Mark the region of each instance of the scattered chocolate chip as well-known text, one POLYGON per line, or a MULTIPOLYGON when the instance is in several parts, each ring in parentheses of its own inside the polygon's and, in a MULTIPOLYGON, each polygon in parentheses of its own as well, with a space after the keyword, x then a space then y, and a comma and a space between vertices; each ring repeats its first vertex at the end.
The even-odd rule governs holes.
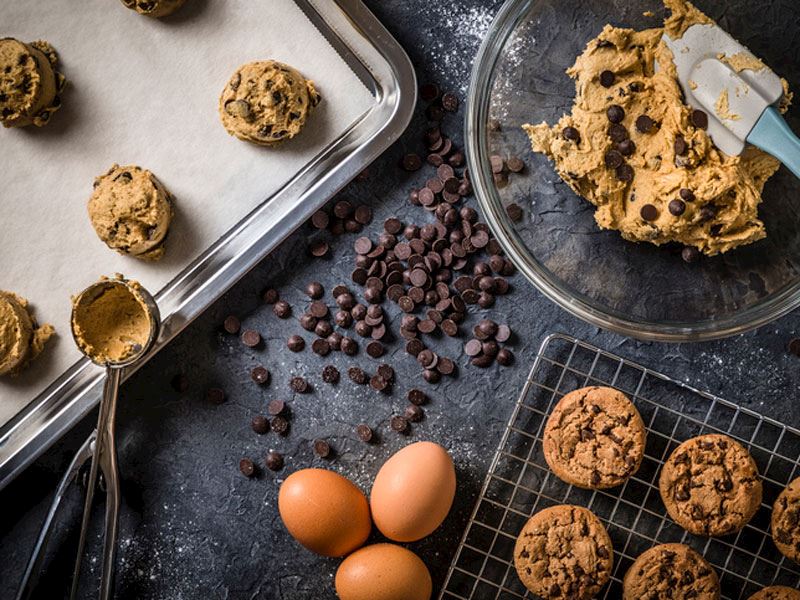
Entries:
POLYGON ((261 342, 261 336, 257 331, 253 330, 245 330, 240 337, 242 341, 245 346, 253 348, 258 346, 261 342))
POLYGON ((311 299, 316 300, 321 298, 324 294, 324 288, 321 283, 314 281, 309 283, 306 287, 306 293, 311 299))
MULTIPOLYGON (((621 106, 617 105, 612 105, 608 107, 606 112, 608 120, 612 123, 621 123, 625 116, 625 111, 621 106)), ((638 126, 638 119, 637 121, 637 128, 638 126)))
POLYGON ((654 205, 650 204, 646 204, 641 207, 640 211, 640 215, 643 220, 651 222, 654 221, 658 218, 658 209, 654 205))
POLYGON ((408 420, 402 416, 396 415, 391 418, 390 423, 391 429, 399 433, 405 433, 408 428, 408 420))
POLYGON ((265 463, 268 469, 272 471, 278 471, 282 469, 284 465, 284 461, 283 456, 279 453, 275 451, 271 451, 266 455, 265 463))
POLYGON ((235 334, 239 333, 241 326, 240 320, 235 316, 232 315, 225 318, 223 325, 225 331, 230 334, 235 334))
POLYGON ((565 126, 562 131, 562 135, 566 140, 573 141, 577 143, 580 141, 580 133, 575 127, 571 126, 565 126))
POLYGON ((600 73, 599 80, 601 85, 606 88, 610 87, 614 84, 616 79, 615 74, 609 70, 605 70, 600 73))
POLYGON ((342 351, 347 355, 350 356, 357 354, 358 350, 358 345, 356 341, 346 336, 342 338, 340 346, 342 351))
POLYGON ((370 377, 369 383, 371 388, 377 391, 382 391, 386 390, 389 386, 389 382, 388 382, 377 374, 370 377))
POLYGON ((272 418, 270 422, 270 427, 273 432, 280 435, 284 435, 288 432, 289 424, 288 420, 284 417, 279 415, 272 418))
POLYGON ((330 458, 332 450, 329 443, 325 440, 321 439, 314 439, 313 444, 314 452, 321 458, 330 458))
POLYGON ((385 381, 389 382, 393 382, 395 378, 395 373, 393 368, 389 365, 384 363, 379 366, 377 370, 377 375, 384 379, 385 381))
POLYGON ((691 122, 696 128, 705 130, 708 126, 708 116, 703 110, 694 109, 691 114, 691 122))
POLYGON ((323 210, 319 210, 312 215, 311 220, 312 226, 317 229, 322 230, 326 229, 330 223, 330 219, 328 213, 323 210))
POLYGON ((257 415, 252 418, 251 423, 251 427, 255 433, 260 434, 266 434, 270 429, 270 422, 265 416, 261 415, 257 415))
POLYGON ((420 422, 424 416, 424 410, 420 406, 413 404, 409 404, 404 411, 404 418, 408 421, 414 423, 420 422))
POLYGON ((788 351, 792 354, 796 356, 800 356, 800 338, 792 338, 788 343, 788 351))
POLYGON ((309 246, 309 251, 311 255, 315 257, 320 258, 328 254, 329 249, 329 245, 325 241, 321 240, 314 240, 309 246))
POLYGON ((226 398, 225 392, 221 388, 213 387, 207 390, 206 398, 210 403, 218 405, 224 403, 226 398))
POLYGON ((653 128, 655 124, 652 118, 647 115, 642 115, 638 116, 635 122, 635 126, 638 132, 645 134, 650 132, 653 128))
POLYGON ((447 92, 442 95, 441 102, 443 109, 449 112, 457 112, 459 103, 458 98, 455 94, 451 92, 447 92))
POLYGON ((340 379, 340 374, 338 370, 335 366, 331 365, 326 365, 322 371, 322 378, 325 383, 334 384, 338 383, 340 379))
POLYGON ((366 384, 369 379, 367 375, 363 370, 358 367, 350 367, 348 370, 348 377, 354 382, 360 385, 366 384))
POLYGON ((322 338, 317 338, 312 343, 312 351, 316 354, 320 356, 326 356, 330 353, 331 349, 330 345, 327 340, 322 338))
POLYGON ((356 433, 360 440, 366 443, 370 442, 373 438, 373 432, 371 428, 367 425, 362 423, 356 427, 356 433))
POLYGON ((366 350, 368 355, 373 358, 380 358, 385 353, 385 349, 382 343, 378 341, 373 341, 366 345, 366 350))
POLYGON ((669 202, 668 207, 669 212, 674 216, 678 216, 682 215, 685 211, 686 205, 682 200, 674 199, 669 202))
POLYGON ((506 164, 509 170, 513 173, 519 173, 523 171, 525 166, 523 160, 516 156, 511 156, 507 159, 506 164))
POLYGON ((285 300, 281 300, 276 302, 273 308, 273 311, 276 316, 282 319, 285 319, 291 317, 291 306, 285 300))
POLYGON ((258 384, 263 385, 268 383, 270 379, 270 374, 268 370, 262 366, 257 366, 252 369, 251 374, 251 379, 258 384))
POLYGON ((512 364, 514 360, 514 355, 509 349, 505 348, 501 348, 497 354, 496 360, 500 365, 504 366, 508 366, 512 364))
POLYGON ((480 341, 476 339, 471 339, 465 344, 464 349, 466 355, 470 357, 474 357, 479 355, 482 350, 482 346, 480 341))
POLYGON ((414 153, 410 153, 405 155, 402 161, 403 168, 407 171, 416 171, 420 169, 422 165, 422 161, 418 155, 414 153))
POLYGON ((301 336, 297 335, 291 335, 287 341, 287 346, 290 351, 294 352, 298 352, 302 351, 305 347, 305 341, 301 336))
POLYGON ((506 212, 509 218, 513 222, 518 222, 522 220, 523 214, 523 210, 517 203, 512 203, 506 206, 506 212))
POLYGON ((428 402, 428 398, 426 394, 422 391, 415 388, 408 391, 407 396, 408 401, 412 404, 417 405, 423 405, 428 402))
POLYGON ((254 476, 255 472, 255 466, 252 460, 248 458, 242 458, 239 463, 239 469, 241 473, 245 476, 249 478, 254 476))
POLYGON ((290 379, 290 386, 293 391, 297 393, 306 393, 310 391, 310 387, 306 379, 302 377, 297 376, 290 379))
POLYGON ((430 369, 425 369, 423 372, 423 378, 429 383, 434 384, 438 383, 441 379, 441 375, 438 371, 430 369))
POLYGON ((420 88, 420 96, 423 101, 427 102, 431 102, 439 97, 440 92, 438 86, 434 84, 429 83, 427 84, 423 84, 420 88))
POLYGON ((369 206, 361 205, 356 208, 354 214, 354 220, 361 225, 365 225, 369 224, 372 220, 372 210, 369 206))

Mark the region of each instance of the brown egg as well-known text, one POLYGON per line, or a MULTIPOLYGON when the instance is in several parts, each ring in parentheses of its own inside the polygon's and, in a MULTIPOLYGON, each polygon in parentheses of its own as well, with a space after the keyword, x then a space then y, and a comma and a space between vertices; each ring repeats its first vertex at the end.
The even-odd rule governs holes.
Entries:
POLYGON ((432 533, 443 521, 451 508, 456 488, 456 479, 453 461, 445 449, 433 442, 419 442, 410 445, 394 454, 380 469, 373 484, 370 502, 374 521, 379 530, 389 539, 402 542, 416 541, 432 533))
POLYGON ((301 544, 312 551, 325 556, 338 557, 348 554, 364 544, 371 530, 371 523, 368 503, 362 491, 346 478, 334 472, 322 469, 304 469, 291 474, 280 487, 278 502, 280 515, 290 534, 301 544))
POLYGON ((340 600, 429 600, 432 593, 432 582, 430 574, 426 566, 418 556, 409 550, 393 544, 383 543, 364 547, 348 556, 341 564, 335 576, 335 588, 340 600))

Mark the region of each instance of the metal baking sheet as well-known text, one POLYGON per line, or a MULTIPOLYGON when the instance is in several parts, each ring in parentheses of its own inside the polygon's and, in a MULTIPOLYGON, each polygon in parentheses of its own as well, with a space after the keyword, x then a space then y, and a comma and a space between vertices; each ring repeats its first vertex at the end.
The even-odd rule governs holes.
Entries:
MULTIPOLYGON (((16 223, 13 229, 31 228, 30 242, 2 245, 12 235, 0 236, 0 256, 11 256, 0 270, 0 287, 21 293, 48 280, 64 314, 68 314, 69 296, 101 275, 119 271, 142 281, 156 296, 165 324, 154 352, 161 348, 395 140, 408 125, 416 98, 416 80, 407 54, 359 0, 232 0, 221 3, 196 0, 164 22, 141 18, 107 0, 89 0, 76 12, 61 0, 35 2, 0 5, 0 23, 16 31, 0 31, 26 40, 42 38, 52 41, 65 60, 64 70, 74 86, 65 96, 62 112, 43 130, 1 132, 21 148, 38 143, 63 144, 72 134, 84 159, 46 170, 52 178, 44 189, 52 190, 40 211, 42 225, 37 232, 33 223, 16 223), (232 71, 242 62, 270 56, 291 63, 316 82, 329 106, 311 117, 304 133, 277 150, 252 147, 227 136, 216 117, 216 97, 232 71), (178 198, 178 214, 163 263, 148 264, 113 254, 96 239, 85 215, 85 203, 91 191, 91 179, 114 162, 138 162, 157 173, 178 198), (106 116, 115 135, 104 143, 116 153, 93 165, 90 143, 79 134, 83 125, 69 119, 99 119, 86 133, 96 135, 104 128, 100 115, 81 113, 78 104, 104 91, 91 86, 91 77, 82 85, 82 70, 92 61, 84 40, 73 49, 62 19, 70 19, 95 32, 101 59, 98 68, 130 74, 130 84, 115 74, 117 86, 107 93, 136 95, 136 87, 148 87, 138 75, 146 65, 154 72, 153 102, 121 106, 106 116), (66 260, 58 229, 74 210, 81 212, 86 248, 77 248, 78 256, 66 260), (163 116, 165 110, 197 111, 207 123, 191 134, 171 128, 175 120, 163 116), (57 174, 72 176, 70 168, 85 169, 86 187, 81 193, 66 187, 57 174), (173 151, 148 153, 148 134, 164 129, 173 151), (221 205, 236 218, 216 228, 196 214, 210 211, 219 219, 221 205), (201 70, 203 79, 214 79, 213 89, 189 93, 198 84, 190 78, 201 70), (175 37, 186 36, 182 63, 175 64, 175 37), (113 53, 102 43, 103 35, 126 31, 113 45, 113 53), (36 35, 28 32, 30 20, 21 16, 37 6, 36 35), (206 162, 201 167, 186 157, 186 151, 206 162), (127 55, 136 57, 136 66, 126 70, 127 55), (51 260, 34 243, 42 239, 51 260), (173 51, 167 52, 157 44, 169 43, 173 51), (207 128, 217 139, 203 139, 207 128), (184 29, 198 28, 194 38, 184 29), (213 35, 202 28, 214 25, 213 35), (226 163, 235 154, 236 165, 226 163), (127 53, 117 47, 128 43, 127 53), (226 35, 216 29, 230 27, 226 35)), ((29 296, 41 320, 54 323, 60 337, 22 378, 2 381, 0 397, 0 488, 92 409, 99 399, 102 370, 77 356, 69 338, 68 323, 49 314, 41 293, 29 296)), ((6 170, 14 164, 14 145, 3 142, 0 152, 6 170)), ((19 198, 0 197, 5 215, 19 198)))

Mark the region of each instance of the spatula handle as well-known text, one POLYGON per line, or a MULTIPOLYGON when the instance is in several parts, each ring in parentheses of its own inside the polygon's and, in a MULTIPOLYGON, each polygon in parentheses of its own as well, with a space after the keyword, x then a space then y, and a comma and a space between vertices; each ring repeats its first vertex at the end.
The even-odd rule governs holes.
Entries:
POLYGON ((763 113, 747 137, 748 142, 777 158, 800 179, 800 140, 790 128, 777 109, 769 106, 763 113))

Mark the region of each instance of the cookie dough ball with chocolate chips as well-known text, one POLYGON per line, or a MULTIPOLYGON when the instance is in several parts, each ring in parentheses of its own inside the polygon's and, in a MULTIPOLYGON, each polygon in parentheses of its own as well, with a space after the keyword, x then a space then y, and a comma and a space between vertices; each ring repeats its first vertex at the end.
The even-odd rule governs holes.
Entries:
POLYGON ((311 110, 319 104, 321 98, 312 81, 307 80, 295 69, 285 64, 272 60, 254 62, 243 65, 235 72, 221 94, 219 105, 219 112, 222 123, 228 132, 239 139, 261 145, 271 145, 297 135, 305 124, 311 110))
POLYGON ((121 0, 126 7, 146 16, 157 18, 168 16, 178 10, 185 2, 185 0, 121 0))
POLYGON ((640 468, 644 455, 645 441, 645 427, 640 415, 630 400, 622 393, 612 388, 604 387, 585 387, 566 394, 555 407, 546 425, 543 438, 544 457, 552 470, 562 480, 570 484, 589 489, 605 489, 620 485, 640 468))
POLYGON ((755 462, 747 450, 738 442, 727 436, 719 434, 706 434, 688 440, 679 445, 668 458, 660 474, 659 485, 661 496, 669 514, 677 524, 695 535, 714 536, 727 535, 741 530, 754 515, 761 503, 762 495, 762 485, 755 462))
POLYGON ((66 83, 64 76, 56 71, 57 55, 54 49, 49 43, 42 41, 24 43, 12 38, 0 39, 0 120, 4 127, 24 127, 32 124, 41 127, 49 121, 53 112, 60 108, 61 101, 59 96, 66 83))
POLYGON ((34 358, 40 354, 46 342, 54 333, 53 326, 46 324, 39 327, 28 305, 27 300, 11 292, 0 291, 0 376, 8 374, 16 375, 34 358))
POLYGON ((165 241, 173 214, 173 198, 161 182, 149 171, 135 165, 121 166, 114 164, 108 172, 95 180, 93 193, 88 204, 89 217, 98 236, 106 245, 120 253, 146 260, 158 260, 164 255, 165 241))

